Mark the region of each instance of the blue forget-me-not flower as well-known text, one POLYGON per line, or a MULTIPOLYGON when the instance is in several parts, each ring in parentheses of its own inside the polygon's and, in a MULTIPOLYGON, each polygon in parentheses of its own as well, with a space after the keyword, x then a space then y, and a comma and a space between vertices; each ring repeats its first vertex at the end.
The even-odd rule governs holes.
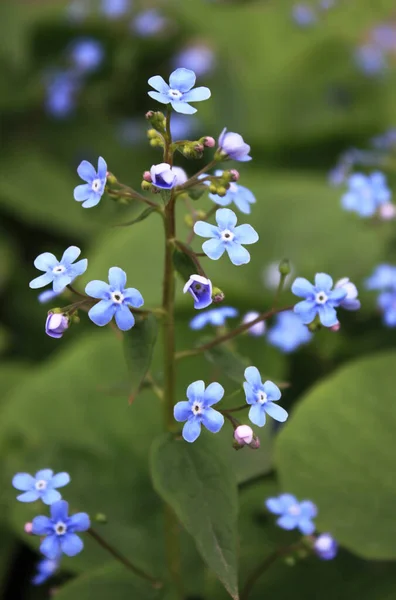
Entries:
POLYGON ((315 553, 320 559, 325 560, 330 560, 334 559, 337 554, 338 550, 338 545, 335 539, 331 535, 330 533, 322 533, 315 540, 313 548, 315 553))
MULTIPOLYGON (((220 196, 216 194, 209 194, 209 198, 217 204, 221 206, 227 206, 233 203, 243 214, 250 214, 251 210, 251 206, 250 205, 255 203, 256 199, 252 192, 249 189, 234 182, 231 182, 225 196, 220 196)), ((223 172, 222 170, 215 170, 215 176, 221 176, 223 172)))
POLYGON ((170 189, 177 185, 178 185, 177 174, 168 163, 159 163, 161 164, 151 166, 150 173, 153 185, 161 189, 170 189))
POLYGON ((110 19, 116 19, 121 17, 130 9, 131 5, 131 0, 101 0, 101 11, 104 15, 110 19))
POLYGON ((36 289, 42 287, 53 282, 53 291, 59 293, 65 289, 67 285, 71 284, 74 279, 86 271, 88 263, 87 259, 82 259, 76 263, 74 262, 82 252, 77 246, 70 246, 64 253, 60 261, 51 253, 47 252, 41 254, 34 260, 34 266, 41 271, 45 271, 45 273, 34 279, 29 284, 29 288, 36 289))
POLYGON ((193 298, 194 302, 194 308, 198 309, 202 309, 208 307, 212 302, 212 284, 210 280, 202 276, 198 275, 191 275, 190 278, 185 285, 183 289, 183 293, 190 293, 193 298))
POLYGON ((309 5, 305 4, 299 4, 294 4, 292 11, 292 16, 293 20, 298 26, 303 27, 308 27, 314 25, 317 21, 317 17, 313 9, 309 5))
POLYGON ((45 537, 40 546, 41 553, 46 557, 52 560, 59 559, 62 553, 68 556, 74 556, 81 552, 84 546, 83 542, 76 532, 82 532, 88 530, 90 526, 90 520, 88 514, 84 513, 78 513, 68 517, 68 502, 61 500, 51 505, 50 509, 51 517, 43 516, 35 517, 32 522, 32 532, 33 534, 45 537))
POLYGON ((328 274, 322 273, 315 274, 315 285, 311 284, 307 279, 299 277, 292 284, 292 291, 296 296, 303 297, 305 300, 294 305, 294 312, 299 315, 304 324, 310 324, 318 314, 319 318, 323 326, 328 327, 338 324, 338 321, 335 307, 338 307, 347 296, 347 291, 344 287, 332 290, 333 284, 333 280, 328 274))
POLYGON ((177 403, 174 408, 174 416, 177 422, 186 422, 183 428, 182 434, 184 439, 188 442, 194 442, 199 436, 201 432, 201 423, 212 433, 217 433, 222 427, 224 423, 224 416, 220 413, 211 407, 223 398, 224 393, 224 389, 218 382, 213 382, 205 389, 204 381, 199 380, 190 384, 187 389, 187 395, 188 401, 182 401, 177 403))
POLYGON ((85 208, 90 208, 97 205, 100 201, 105 189, 107 178, 107 162, 101 157, 98 158, 98 167, 97 172, 91 163, 85 160, 81 162, 77 170, 78 174, 82 180, 88 183, 79 185, 74 189, 74 199, 79 202, 83 202, 82 206, 85 208))
POLYGON ((131 30, 138 35, 142 37, 149 37, 154 36, 162 31, 168 25, 168 21, 157 9, 149 9, 144 11, 143 11, 136 15, 131 24, 131 30))
POLYGON ((169 86, 160 75, 149 78, 148 83, 157 91, 153 92, 148 92, 149 96, 161 103, 166 104, 171 103, 172 107, 176 112, 186 114, 193 114, 198 111, 194 107, 190 106, 189 102, 194 102, 206 100, 210 97, 211 93, 207 87, 199 87, 193 89, 196 80, 196 76, 194 72, 188 69, 182 68, 178 68, 170 75, 169 86))
POLYGON ((263 385, 258 368, 251 366, 245 369, 245 377, 246 381, 243 384, 247 403, 252 406, 249 411, 249 418, 251 422, 260 427, 264 426, 266 422, 266 414, 280 422, 284 422, 288 417, 287 411, 275 403, 281 398, 281 393, 278 387, 272 381, 266 381, 263 385))
POLYGON ((86 294, 101 301, 91 308, 88 313, 89 318, 98 326, 105 326, 115 317, 116 324, 121 330, 126 331, 132 328, 135 323, 135 319, 128 306, 138 309, 145 303, 141 294, 136 288, 125 288, 127 279, 126 274, 120 267, 113 267, 109 269, 109 284, 103 281, 95 280, 88 283, 85 289, 86 294))
POLYGON ((104 57, 104 50, 102 44, 97 40, 89 38, 79 38, 72 42, 68 50, 69 56, 74 66, 80 74, 85 74, 93 72, 101 65, 104 57))
POLYGON ((387 185, 385 176, 380 172, 375 172, 367 176, 360 173, 356 173, 350 176, 348 180, 349 189, 347 193, 342 196, 342 205, 345 210, 356 212, 362 217, 370 217, 375 214, 380 205, 390 202, 391 196, 391 192, 387 185))
POLYGON ((204 221, 197 221, 194 225, 194 232, 201 237, 212 238, 203 243, 202 248, 206 255, 213 260, 218 260, 226 250, 232 263, 237 266, 250 262, 250 253, 244 248, 242 244, 252 244, 258 241, 259 237, 254 228, 248 224, 244 224, 237 227, 237 217, 234 212, 226 208, 216 210, 216 215, 217 227, 204 221))
POLYGON ((47 581, 51 577, 52 577, 59 568, 59 560, 53 560, 45 558, 38 562, 36 566, 37 572, 33 577, 31 581, 32 585, 41 585, 47 581))
POLYGON ((227 128, 224 128, 218 139, 219 150, 220 150, 224 158, 232 159, 241 162, 247 162, 253 159, 249 156, 250 146, 245 143, 241 135, 233 132, 227 132, 227 128))
POLYGON ((265 502, 267 509, 272 513, 279 516, 276 522, 280 527, 286 530, 299 529, 303 535, 309 535, 313 534, 315 530, 315 526, 312 520, 317 514, 317 508, 313 502, 307 500, 300 502, 291 494, 282 494, 278 497, 268 498, 265 502))
POLYGON ((381 75, 387 70, 388 66, 387 58, 382 48, 372 43, 365 44, 357 48, 354 56, 356 64, 359 70, 369 77, 381 75))
POLYGON ((187 47, 182 50, 174 57, 173 62, 174 67, 177 68, 183 67, 192 70, 198 77, 206 74, 214 68, 215 60, 215 56, 213 51, 209 47, 202 44, 187 47))
POLYGON ((60 500, 62 496, 57 490, 57 488, 63 487, 70 482, 70 477, 68 473, 64 472, 54 474, 51 469, 44 469, 37 472, 34 477, 27 473, 18 473, 13 477, 12 484, 15 489, 25 492, 17 496, 17 500, 27 503, 41 499, 45 504, 50 505, 60 500))
POLYGON ((76 104, 76 98, 81 86, 80 80, 73 71, 61 71, 53 71, 47 74, 44 79, 45 93, 44 105, 47 113, 56 118, 61 119, 67 117, 74 111, 76 104))
POLYGON ((269 330, 267 334, 267 339, 269 343, 284 352, 289 353, 294 351, 301 345, 307 343, 312 339, 313 335, 309 330, 306 325, 303 324, 300 317, 290 310, 277 314, 275 323, 269 330))
POLYGON ((225 325, 228 318, 234 318, 239 314, 236 308, 223 306, 218 308, 214 308, 198 315, 193 318, 190 322, 190 327, 195 330, 199 330, 210 324, 215 327, 220 327, 225 325))

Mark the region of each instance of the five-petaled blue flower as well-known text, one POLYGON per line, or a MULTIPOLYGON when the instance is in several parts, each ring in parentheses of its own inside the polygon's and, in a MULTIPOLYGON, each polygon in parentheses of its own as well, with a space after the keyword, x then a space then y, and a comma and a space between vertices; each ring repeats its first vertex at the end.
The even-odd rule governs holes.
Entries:
POLYGON ((47 581, 51 576, 55 574, 59 567, 59 560, 53 560, 45 558, 38 562, 36 566, 37 572, 33 577, 31 581, 32 585, 41 585, 47 581))
POLYGON ((33 519, 32 524, 32 533, 41 536, 47 536, 41 543, 40 548, 41 553, 46 557, 52 560, 59 559, 62 553, 68 556, 74 556, 81 552, 84 546, 83 542, 76 532, 82 532, 88 530, 90 526, 90 520, 88 514, 84 513, 78 513, 69 517, 68 512, 69 507, 66 501, 62 500, 51 505, 50 509, 51 517, 43 516, 38 516, 33 519))
POLYGON ((187 389, 187 395, 188 401, 178 402, 174 408, 174 417, 179 422, 186 421, 182 433, 184 439, 188 442, 194 442, 199 436, 201 432, 201 423, 212 433, 217 433, 222 427, 224 423, 224 418, 222 414, 211 407, 222 399, 224 393, 224 389, 218 382, 213 382, 205 389, 204 381, 199 380, 190 384, 187 389))
POLYGON ((260 427, 264 426, 266 422, 266 414, 280 422, 284 422, 288 417, 287 411, 275 403, 281 398, 281 393, 278 387, 272 381, 266 381, 263 385, 258 368, 251 366, 245 369, 245 376, 246 380, 243 384, 247 403, 252 406, 249 411, 249 418, 251 422, 260 427))
POLYGON ((317 508, 313 502, 307 500, 300 502, 291 494, 282 494, 276 498, 268 498, 265 502, 267 509, 272 513, 279 516, 276 522, 282 529, 290 530, 298 528, 303 535, 309 535, 313 534, 315 530, 315 526, 312 520, 317 514, 317 508))
POLYGON ((19 473, 14 476, 12 482, 13 487, 25 493, 18 495, 17 500, 24 502, 33 502, 40 499, 46 504, 50 505, 57 501, 61 500, 62 496, 55 488, 63 487, 70 482, 70 477, 68 473, 62 472, 54 475, 52 469, 44 469, 37 472, 34 477, 27 473, 19 473))
POLYGON ((206 255, 213 260, 218 260, 226 250, 232 263, 237 266, 250 262, 250 253, 241 244, 252 244, 258 241, 259 237, 254 228, 248 224, 244 224, 236 227, 237 217, 235 213, 229 209, 224 208, 216 210, 216 215, 217 227, 204 221, 197 221, 194 226, 194 232, 201 237, 213 238, 203 243, 202 248, 206 255))
POLYGON ((299 315, 305 325, 312 322, 318 313, 322 325, 326 327, 330 327, 338 323, 335 307, 340 305, 347 295, 347 290, 343 287, 332 290, 333 282, 332 278, 328 274, 322 273, 315 274, 315 286, 304 278, 297 278, 292 285, 292 292, 297 296, 305 298, 305 300, 295 305, 294 312, 299 315))
POLYGON ((153 185, 161 189, 170 189, 177 185, 178 185, 178 174, 172 168, 168 163, 159 163, 161 164, 151 166, 150 173, 153 185))
POLYGON ((275 325, 267 332, 267 339, 269 343, 286 353, 290 353, 297 349, 301 345, 307 343, 312 339, 313 335, 309 330, 306 325, 303 324, 300 317, 290 310, 277 314, 275 325))
MULTIPOLYGON (((233 203, 243 213, 250 214, 251 210, 251 204, 254 204, 256 201, 255 197, 249 189, 234 182, 231 182, 226 194, 223 197, 216 194, 209 194, 209 198, 217 204, 221 206, 227 206, 233 203)), ((215 176, 221 176, 223 172, 222 170, 215 170, 215 176)))
POLYGON ((225 325, 227 318, 233 318, 237 316, 238 312, 235 308, 231 307, 227 307, 223 306, 225 307, 214 308, 196 316, 190 321, 190 327, 195 330, 199 330, 209 324, 215 327, 220 327, 225 325))
POLYGON ((202 309, 208 307, 212 302, 212 284, 210 280, 202 276, 198 275, 191 275, 190 278, 185 285, 183 289, 183 293, 190 293, 193 298, 194 302, 194 309, 202 309))
POLYGON ((92 164, 85 160, 81 162, 77 170, 78 174, 82 180, 88 183, 79 185, 74 189, 74 199, 79 202, 83 202, 82 206, 85 208, 90 208, 97 205, 100 201, 105 189, 107 178, 107 162, 101 157, 98 158, 98 170, 96 171, 92 164))
POLYGON ((206 87, 200 87, 192 89, 195 84, 196 76, 194 72, 188 69, 182 68, 178 68, 170 75, 169 86, 160 75, 149 78, 148 83, 157 91, 153 92, 148 92, 149 96, 161 103, 166 104, 170 103, 176 112, 186 114, 193 114, 198 111, 194 107, 190 106, 189 102, 194 102, 206 100, 211 96, 210 90, 206 87))
POLYGON ((253 159, 249 156, 250 146, 245 143, 241 135, 233 132, 227 132, 227 128, 224 128, 218 139, 219 149, 225 158, 232 159, 241 162, 247 162, 253 159))
POLYGON ((375 172, 368 176, 358 173, 351 175, 348 180, 349 189, 347 193, 342 196, 342 205, 345 210, 356 212, 362 217, 370 217, 374 215, 380 205, 390 202, 392 194, 387 185, 385 176, 380 172, 375 172))
POLYGON ((93 306, 88 313, 89 318, 98 326, 105 326, 115 317, 116 324, 121 330, 126 331, 132 328, 135 324, 135 320, 133 315, 128 307, 139 308, 145 303, 140 292, 134 288, 125 288, 126 282, 126 273, 118 267, 113 267, 109 269, 109 284, 99 280, 95 280, 88 283, 85 289, 86 294, 101 301, 93 306))
POLYGON ((53 282, 53 291, 58 294, 65 289, 67 285, 71 284, 74 279, 86 271, 88 263, 86 258, 74 263, 82 251, 76 246, 70 246, 64 253, 60 261, 51 253, 47 252, 41 254, 34 260, 34 265, 38 270, 46 272, 44 274, 32 280, 29 284, 29 288, 36 289, 42 287, 53 282))
POLYGON ((371 290, 379 290, 396 289, 396 267, 392 265, 386 264, 382 264, 377 266, 373 273, 370 277, 365 280, 365 285, 366 289, 371 290))
POLYGON ((338 550, 338 545, 335 539, 331 535, 330 533, 321 533, 316 539, 314 543, 314 552, 320 559, 325 560, 330 560, 334 559, 337 554, 338 550))

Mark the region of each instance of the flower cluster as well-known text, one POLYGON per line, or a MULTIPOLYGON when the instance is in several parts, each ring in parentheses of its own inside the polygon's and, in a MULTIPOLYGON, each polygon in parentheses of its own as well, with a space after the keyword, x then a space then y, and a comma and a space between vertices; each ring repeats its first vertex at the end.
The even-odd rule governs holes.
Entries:
POLYGON ((385 206, 390 204, 392 194, 387 185, 385 176, 380 172, 375 172, 368 176, 358 173, 351 175, 348 180, 349 189, 347 193, 342 196, 342 205, 345 210, 355 212, 364 218, 371 217, 379 210, 385 206))
POLYGON ((378 290, 380 293, 377 299, 377 305, 383 316, 383 323, 389 327, 396 327, 396 267, 388 264, 382 264, 377 267, 369 278, 368 277, 365 283, 365 287, 369 290, 378 290))

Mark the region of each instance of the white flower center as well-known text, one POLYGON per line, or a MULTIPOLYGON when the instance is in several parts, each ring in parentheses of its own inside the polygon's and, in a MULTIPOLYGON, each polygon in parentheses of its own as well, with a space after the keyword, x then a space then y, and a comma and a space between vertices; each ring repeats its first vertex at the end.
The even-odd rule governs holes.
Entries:
POLYGON ((92 190, 95 192, 96 192, 100 191, 102 183, 100 179, 96 178, 98 179, 94 179, 91 185, 92 190))
POLYGON ((324 292, 320 292, 316 294, 315 299, 316 303, 319 304, 324 304, 327 302, 328 298, 328 297, 324 292))
POLYGON ((226 242, 230 242, 234 239, 235 235, 229 230, 225 230, 221 232, 221 239, 226 242))
POLYGON ((168 93, 173 99, 180 99, 182 96, 182 92, 181 92, 178 90, 174 89, 170 89, 168 93))
POLYGON ((54 266, 53 270, 52 270, 54 274, 59 274, 63 273, 66 269, 63 265, 59 265, 55 267, 54 266))
POLYGON ((124 302, 124 297, 122 293, 119 291, 115 291, 111 293, 111 298, 114 303, 118 304, 122 304, 123 300, 124 302))
POLYGON ((301 514, 301 510, 299 506, 300 505, 294 504, 296 505, 291 505, 288 509, 288 513, 293 516, 297 516, 301 514))
POLYGON ((47 485, 47 481, 43 480, 40 480, 36 482, 35 485, 36 490, 40 491, 46 489, 47 485))
POLYGON ((263 404, 267 402, 267 395, 264 391, 260 390, 257 394, 257 400, 259 404, 263 404))
POLYGON ((202 412, 202 404, 199 402, 194 402, 192 409, 193 414, 196 415, 201 414, 202 412))
POLYGON ((60 521, 58 522, 57 522, 54 528, 57 535, 63 535, 67 532, 67 528, 66 524, 60 521))

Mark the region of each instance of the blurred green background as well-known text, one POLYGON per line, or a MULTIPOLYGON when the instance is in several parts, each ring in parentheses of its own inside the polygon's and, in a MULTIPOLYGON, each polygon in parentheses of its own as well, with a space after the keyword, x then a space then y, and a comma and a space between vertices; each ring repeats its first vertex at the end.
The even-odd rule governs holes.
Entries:
MULTIPOLYGON (((341 210, 339 189, 329 187, 326 174, 346 148, 365 145, 370 138, 394 126, 396 118, 396 69, 380 77, 368 77, 357 69, 353 56, 373 26, 393 18, 394 0, 341 0, 311 28, 300 28, 291 20, 292 1, 214 2, 191 0, 135 3, 135 10, 159 6, 170 23, 158 36, 144 38, 131 34, 127 19, 109 21, 96 10, 80 23, 69 19, 65 2, 4 0, 0 7, 0 107, 1 129, 0 182, 0 388, 0 588, 5 599, 39 599, 48 597, 50 585, 35 589, 29 584, 37 557, 37 541, 23 534, 23 524, 37 514, 37 507, 18 504, 10 484, 13 473, 47 467, 72 473, 68 498, 74 509, 109 515, 102 534, 144 565, 163 563, 162 514, 148 474, 148 454, 152 439, 162 428, 157 398, 146 391, 128 407, 128 382, 120 341, 113 332, 96 329, 86 316, 59 341, 43 333, 48 305, 41 305, 27 283, 36 275, 32 260, 46 250, 58 256, 72 243, 80 247, 90 266, 78 284, 105 278, 109 267, 116 264, 128 272, 128 282, 142 292, 147 307, 157 306, 161 295, 162 243, 161 223, 155 216, 130 228, 115 227, 137 215, 140 206, 118 206, 109 197, 88 212, 73 200, 73 188, 80 183, 75 170, 82 158, 95 162, 101 154, 120 181, 139 189, 142 172, 162 159, 145 139, 145 111, 161 108, 147 96, 147 78, 158 73, 168 79, 176 53, 191 43, 207 44, 215 53, 215 68, 197 82, 212 89, 212 100, 197 105, 196 136, 210 135, 217 138, 223 127, 239 132, 252 147, 253 162, 240 166, 241 182, 253 191, 258 201, 247 220, 259 231, 260 243, 251 248, 252 261, 237 270, 227 259, 208 265, 208 276, 226 293, 226 302, 241 312, 269 308, 274 293, 265 286, 263 273, 269 264, 287 256, 298 274, 312 279, 315 271, 325 271, 337 279, 348 275, 359 287, 377 264, 395 260, 396 240, 393 222, 375 226, 341 210), (45 72, 65 66, 65 49, 77 37, 90 37, 102 42, 106 56, 99 70, 86 78, 71 115, 59 120, 45 110, 45 72)), ((253 591, 252 600, 271 594, 281 600, 296 598, 387 600, 396 597, 395 567, 387 559, 396 559, 394 424, 394 331, 382 327, 373 296, 360 289, 362 311, 343 314, 341 332, 320 331, 312 343, 287 357, 261 338, 243 337, 238 350, 270 378, 291 383, 283 398, 289 410, 300 399, 299 409, 276 445, 270 424, 260 432, 261 450, 233 452, 230 431, 222 431, 218 444, 238 479, 240 504, 240 576, 242 581, 262 556, 294 537, 276 528, 263 510, 263 499, 281 489, 314 499, 323 511, 319 527, 333 531, 346 548, 331 565, 310 559, 292 568, 278 563, 253 591), (327 388, 310 388, 325 376, 327 388), (378 403, 388 407, 377 415, 378 403)), ((113 587, 113 563, 88 541, 82 555, 65 561, 57 585, 93 568, 93 574, 66 584, 57 596, 61 600, 93 598, 129 599, 128 582, 113 587)), ((188 600, 224 597, 224 593, 203 567, 187 534, 183 539, 188 600)), ((193 312, 190 299, 183 297, 181 280, 177 290, 178 348, 192 346, 199 336, 187 327, 193 312)), ((179 371, 177 400, 183 399, 186 385, 195 379, 210 379, 214 367, 202 357, 188 360, 179 371)), ((178 163, 191 175, 206 163, 178 158, 178 163)), ((231 393, 238 384, 224 372, 217 378, 231 393)), ((154 372, 161 378, 160 347, 156 349, 154 372)), ((179 227, 183 238, 186 232, 181 210, 179 227)), ((202 199, 198 208, 210 208, 210 200, 202 199)), ((292 296, 287 290, 283 302, 290 303, 292 296)))

